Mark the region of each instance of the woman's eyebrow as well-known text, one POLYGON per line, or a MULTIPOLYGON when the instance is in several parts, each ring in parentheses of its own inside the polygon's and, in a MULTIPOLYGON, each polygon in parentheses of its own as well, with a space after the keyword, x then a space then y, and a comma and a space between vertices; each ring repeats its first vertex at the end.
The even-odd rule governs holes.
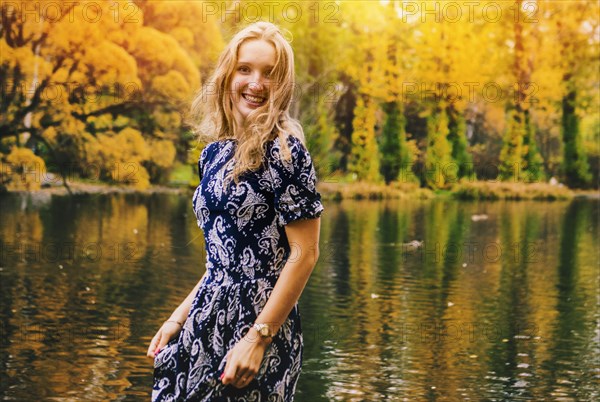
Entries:
MULTIPOLYGON (((238 65, 245 64, 253 66, 254 64, 250 61, 244 61, 240 60, 239 62, 238 60, 238 65)), ((270 68, 272 69, 275 67, 271 65, 267 65, 266 68, 270 68)))

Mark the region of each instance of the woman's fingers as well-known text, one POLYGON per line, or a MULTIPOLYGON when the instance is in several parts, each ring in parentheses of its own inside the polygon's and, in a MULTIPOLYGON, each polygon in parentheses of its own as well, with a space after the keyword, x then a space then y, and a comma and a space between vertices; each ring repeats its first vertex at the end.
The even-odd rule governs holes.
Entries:
POLYGON ((169 339, 169 338, 163 331, 161 334, 161 336, 156 348, 155 353, 156 354, 166 345, 169 339))
POLYGON ((248 385, 256 375, 256 371, 251 369, 250 367, 244 367, 240 366, 237 362, 230 362, 228 361, 229 367, 226 366, 222 377, 222 381, 225 385, 230 384, 237 388, 242 388, 248 385))
POLYGON ((232 353, 231 349, 227 354, 226 359, 226 364, 223 372, 220 378, 223 383, 223 384, 227 384, 233 381, 235 378, 237 368, 231 358, 231 351, 232 353))
POLYGON ((235 381, 231 384, 238 388, 242 388, 246 386, 251 382, 254 377, 254 376, 251 371, 247 370, 243 371, 240 370, 236 375, 235 381))
POLYGON ((154 358, 162 348, 166 346, 168 342, 180 332, 180 328, 177 323, 167 322, 162 326, 152 340, 148 349, 147 354, 148 357, 154 358))
POLYGON ((248 375, 247 370, 238 370, 236 373, 234 381, 232 383, 235 387, 240 388, 248 384, 245 383, 247 376, 248 375))
POLYGON ((147 352, 147 356, 151 358, 155 358, 155 352, 159 342, 161 334, 161 330, 159 330, 155 336, 153 338, 150 344, 147 352))
POLYGON ((227 353, 227 361, 221 379, 224 385, 231 384, 238 388, 246 387, 257 374, 264 354, 264 349, 260 348, 255 348, 255 345, 247 342, 239 342, 227 353))

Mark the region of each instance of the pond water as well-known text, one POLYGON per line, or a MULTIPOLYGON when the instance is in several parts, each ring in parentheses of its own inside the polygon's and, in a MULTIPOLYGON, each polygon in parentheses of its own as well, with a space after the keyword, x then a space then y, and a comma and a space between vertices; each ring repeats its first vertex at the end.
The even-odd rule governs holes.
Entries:
MULTIPOLYGON (((321 228, 321 257, 300 300, 305 346, 304 363, 296 401, 444 400, 598 400, 600 372, 599 202, 581 199, 570 202, 460 202, 448 200, 414 201, 349 201, 326 203, 321 228)), ((152 335, 204 273, 204 242, 191 209, 191 194, 45 196, 3 195, 0 200, 0 400, 149 401, 153 362, 144 356, 152 335)))

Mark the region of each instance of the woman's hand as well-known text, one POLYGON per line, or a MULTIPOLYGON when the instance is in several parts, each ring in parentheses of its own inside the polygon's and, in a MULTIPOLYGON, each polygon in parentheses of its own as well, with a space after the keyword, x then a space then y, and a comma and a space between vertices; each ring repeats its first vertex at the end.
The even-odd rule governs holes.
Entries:
POLYGON ((150 344, 147 353, 147 357, 154 358, 159 351, 173 338, 178 335, 182 328, 182 324, 176 321, 165 321, 161 327, 153 338, 150 344))
POLYGON ((222 383, 226 385, 230 384, 237 388, 242 388, 248 385, 254 378, 258 372, 266 350, 271 341, 270 337, 266 339, 260 336, 254 328, 250 328, 246 335, 231 349, 227 355, 227 362, 223 373, 221 376, 222 383))

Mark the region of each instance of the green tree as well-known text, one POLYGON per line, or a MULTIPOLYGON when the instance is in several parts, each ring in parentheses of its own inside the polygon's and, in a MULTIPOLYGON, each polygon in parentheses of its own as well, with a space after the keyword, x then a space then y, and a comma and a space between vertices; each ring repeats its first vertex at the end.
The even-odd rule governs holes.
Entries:
POLYGON ((580 123, 582 112, 586 110, 585 104, 589 102, 586 95, 589 77, 593 76, 594 66, 597 77, 598 61, 597 42, 595 52, 590 43, 590 35, 594 32, 586 32, 585 24, 598 27, 598 5, 591 2, 584 2, 577 1, 564 5, 558 5, 554 18, 556 25, 556 31, 560 52, 560 67, 562 74, 562 98, 560 102, 562 115, 561 122, 561 133, 563 144, 563 161, 562 166, 565 182, 571 187, 586 187, 590 185, 592 179, 587 156, 583 143, 583 135, 580 123))
POLYGON ((448 139, 449 131, 448 117, 443 102, 440 109, 436 109, 428 118, 427 123, 427 147, 425 157, 425 168, 426 172, 425 177, 426 182, 429 187, 436 189, 444 188, 448 183, 448 169, 451 169, 454 164, 451 155, 451 144, 448 139))
POLYGON ((454 107, 452 103, 447 107, 448 120, 449 118, 448 131, 449 131, 448 140, 451 145, 452 151, 451 155, 454 162, 457 166, 456 172, 457 178, 472 177, 473 173, 472 157, 468 150, 468 143, 466 135, 466 128, 465 119, 461 112, 454 107))
POLYGON ((562 102, 562 108, 561 131, 564 143, 564 153, 563 166, 566 182, 570 187, 587 187, 591 181, 591 175, 586 153, 582 141, 582 134, 580 130, 579 118, 576 114, 575 107, 577 100, 577 90, 573 89, 564 96, 562 102))
POLYGON ((381 136, 380 146, 381 162, 380 171, 387 185, 392 181, 397 179, 402 167, 405 167, 409 162, 408 149, 406 143, 405 120, 400 110, 397 102, 387 102, 383 107, 386 117, 381 136))

